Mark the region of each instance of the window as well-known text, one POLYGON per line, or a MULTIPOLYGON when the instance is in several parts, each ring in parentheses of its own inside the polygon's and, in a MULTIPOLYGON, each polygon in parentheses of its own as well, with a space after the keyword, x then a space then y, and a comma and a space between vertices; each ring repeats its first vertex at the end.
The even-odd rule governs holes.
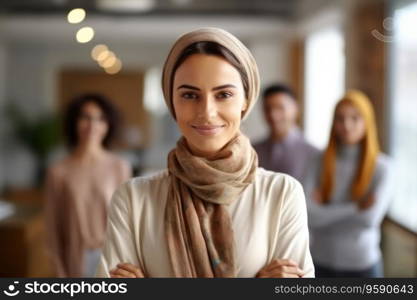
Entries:
POLYGON ((417 232, 417 115, 417 37, 416 33, 417 23, 417 2, 395 9, 394 18, 394 43, 391 44, 392 48, 392 56, 391 65, 392 69, 391 80, 392 95, 391 102, 391 126, 390 153, 393 157, 395 162, 395 196, 389 212, 389 216, 399 223, 412 230, 417 232))
POLYGON ((345 87, 345 66, 344 43, 343 34, 338 28, 332 27, 328 27, 314 32, 307 37, 306 44, 306 59, 305 63, 306 69, 305 104, 305 133, 307 140, 319 148, 324 148, 327 144, 332 120, 333 112, 336 102, 342 97, 345 87))

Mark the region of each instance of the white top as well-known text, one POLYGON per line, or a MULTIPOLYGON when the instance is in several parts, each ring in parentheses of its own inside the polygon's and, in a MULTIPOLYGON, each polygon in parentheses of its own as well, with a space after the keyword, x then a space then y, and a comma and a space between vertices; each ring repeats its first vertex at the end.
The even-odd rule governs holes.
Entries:
MULTIPOLYGON (((259 270, 274 259, 291 259, 298 263, 300 268, 306 272, 305 277, 314 277, 314 268, 309 248, 309 237, 305 199, 303 190, 299 182, 290 176, 258 168, 256 174, 256 179, 244 190, 239 199, 233 202, 228 208, 232 220, 236 245, 236 255, 238 270, 238 277, 254 277, 259 270)), ((105 244, 96 275, 100 277, 109 277, 109 270, 114 269, 119 262, 127 262, 141 267, 147 277, 174 277, 168 254, 164 229, 164 217, 169 181, 169 174, 167 169, 154 175, 134 178, 119 188, 113 196, 109 214, 107 233, 105 244)))

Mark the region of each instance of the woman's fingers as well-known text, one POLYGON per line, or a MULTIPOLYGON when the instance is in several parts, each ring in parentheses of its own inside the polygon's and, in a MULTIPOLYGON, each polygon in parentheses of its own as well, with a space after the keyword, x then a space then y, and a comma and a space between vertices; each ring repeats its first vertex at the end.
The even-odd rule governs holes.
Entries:
POLYGON ((132 264, 128 263, 119 263, 117 266, 117 267, 126 271, 134 274, 136 276, 134 277, 143 278, 144 276, 144 275, 140 269, 140 268, 132 264))
POLYGON ((280 272, 288 274, 294 274, 298 276, 303 276, 304 274, 304 273, 300 268, 292 266, 278 266, 274 268, 268 270, 268 272, 280 272))
POLYGON ((262 271, 258 273, 257 277, 264 278, 299 278, 303 276, 304 275, 298 268, 292 267, 281 267, 283 266, 270 270, 262 270, 262 271))
POLYGON ((359 210, 365 210, 369 208, 374 204, 375 200, 375 199, 374 195, 369 195, 365 200, 358 202, 358 206, 359 210))
POLYGON ((276 272, 269 272, 267 273, 263 273, 256 277, 261 278, 299 278, 301 277, 295 274, 290 273, 276 272))
POLYGON ((290 259, 276 259, 275 262, 281 265, 294 266, 298 266, 298 264, 294 261, 290 259))
POLYGON ((114 270, 111 274, 112 276, 115 275, 120 276, 124 278, 134 278, 136 277, 135 274, 120 268, 118 268, 114 270))
POLYGON ((298 265, 297 263, 292 260, 288 259, 276 259, 274 260, 266 266, 266 268, 267 270, 277 268, 275 267, 284 266, 292 266, 297 267, 298 265))
POLYGON ((298 278, 304 276, 304 272, 300 269, 295 261, 288 259, 275 259, 270 263, 262 269, 260 271, 256 277, 290 278, 298 278))
POLYGON ((142 272, 139 267, 136 267, 135 265, 128 263, 120 263, 113 269, 109 271, 111 278, 143 278, 144 276, 142 272))

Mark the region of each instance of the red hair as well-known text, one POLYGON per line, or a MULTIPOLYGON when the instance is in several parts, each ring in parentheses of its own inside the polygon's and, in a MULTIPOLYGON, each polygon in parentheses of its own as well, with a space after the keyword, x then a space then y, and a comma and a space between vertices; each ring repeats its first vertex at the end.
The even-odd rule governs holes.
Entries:
POLYGON ((361 148, 362 150, 360 162, 356 176, 351 187, 351 194, 353 201, 357 201, 364 196, 371 182, 375 170, 376 160, 380 150, 377 133, 374 111, 370 100, 365 94, 357 90, 349 90, 337 104, 334 113, 331 133, 328 145, 324 153, 321 176, 321 183, 320 190, 323 203, 328 203, 333 190, 335 171, 336 156, 338 144, 335 129, 335 118, 337 109, 342 105, 347 103, 354 106, 359 112, 365 122, 365 135, 361 142, 361 148))

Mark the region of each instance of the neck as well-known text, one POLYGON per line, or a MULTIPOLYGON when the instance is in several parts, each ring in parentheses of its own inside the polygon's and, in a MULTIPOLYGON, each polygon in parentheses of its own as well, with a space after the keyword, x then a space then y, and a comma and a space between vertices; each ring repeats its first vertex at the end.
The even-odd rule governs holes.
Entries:
POLYGON ((81 143, 74 149, 73 153, 75 157, 81 160, 89 160, 97 158, 103 156, 105 152, 105 150, 101 144, 91 143, 81 143))
POLYGON ((283 131, 272 131, 270 135, 270 139, 274 142, 281 142, 285 140, 292 132, 294 129, 293 127, 283 131))
POLYGON ((361 149, 361 145, 359 144, 351 144, 339 143, 339 153, 344 156, 356 156, 360 153, 361 149))

